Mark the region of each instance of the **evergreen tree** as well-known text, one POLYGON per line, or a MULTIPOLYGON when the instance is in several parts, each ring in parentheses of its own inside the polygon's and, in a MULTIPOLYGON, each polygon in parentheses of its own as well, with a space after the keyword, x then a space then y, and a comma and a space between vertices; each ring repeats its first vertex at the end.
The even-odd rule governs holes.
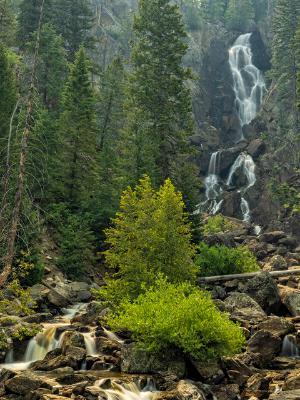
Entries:
POLYGON ((125 73, 121 58, 117 57, 102 75, 100 85, 100 99, 98 107, 98 113, 99 117, 98 126, 98 145, 100 156, 99 164, 100 166, 100 175, 97 187, 98 192, 94 210, 95 220, 99 221, 99 226, 95 229, 99 232, 103 226, 106 226, 117 210, 121 193, 126 185, 126 181, 124 182, 123 172, 119 160, 119 156, 122 151, 123 145, 120 134, 124 121, 124 113, 123 109, 124 95, 125 73))
MULTIPOLYGON (((53 109, 57 108, 61 91, 66 79, 67 71, 67 66, 66 53, 63 47, 63 41, 61 37, 56 34, 54 27, 50 24, 46 23, 42 27, 40 35, 40 41, 39 56, 37 68, 37 77, 38 91, 42 98, 43 102, 49 109, 53 109)), ((30 47, 33 52, 34 49, 35 38, 30 47)))
POLYGON ((295 50, 296 70, 296 88, 297 102, 297 106, 299 110, 300 108, 300 25, 299 25, 295 35, 295 50))
POLYGON ((296 61, 296 48, 300 45, 294 41, 300 17, 300 4, 292 0, 278 0, 275 9, 273 19, 273 33, 272 52, 273 76, 277 81, 279 97, 284 104, 292 109, 294 117, 296 117, 296 113, 295 108, 297 96, 296 77, 297 70, 296 61))
POLYGON ((10 120, 15 106, 17 101, 17 93, 13 67, 9 60, 8 52, 0 42, 0 128, 1 162, 1 175, 3 172, 3 161, 6 157, 6 153, 8 138, 10 124, 10 120))
POLYGON ((150 1, 140 0, 138 11, 134 21, 134 28, 136 39, 132 53, 133 72, 129 78, 126 107, 128 117, 125 131, 130 145, 128 154, 132 155, 131 173, 134 179, 138 178, 144 173, 150 174, 155 184, 159 185, 169 176, 176 184, 183 169, 177 169, 183 156, 187 157, 190 151, 187 138, 193 133, 193 122, 191 108, 191 97, 189 89, 185 85, 185 80, 191 77, 190 71, 181 66, 182 59, 187 50, 186 35, 178 7, 167 0, 156 0, 150 1))
POLYGON ((5 45, 9 46, 14 44, 16 23, 15 18, 14 11, 12 5, 12 1, 10 0, 0 0, 0 42, 4 43, 5 45))
POLYGON ((228 0, 204 0, 201 4, 202 11, 204 15, 209 21, 216 22, 222 21, 224 19, 225 11, 227 6, 228 0))
MULTIPOLYGON (((33 33, 37 30, 39 23, 42 0, 22 0, 20 6, 20 10, 18 16, 18 30, 17 35, 19 46, 24 49, 25 44, 31 40, 33 33)), ((53 0, 45 0, 43 9, 43 13, 42 17, 43 23, 50 22, 53 16, 53 12, 54 8, 53 4, 53 0)))
POLYGON ((253 5, 252 0, 229 0, 228 6, 225 15, 226 26, 232 30, 243 31, 248 28, 249 23, 254 19, 254 9, 253 5))
POLYGON ((71 69, 63 94, 63 112, 60 120, 59 129, 60 133, 59 156, 60 157, 57 170, 57 188, 62 200, 66 202, 74 209, 78 209, 86 206, 87 202, 93 197, 98 176, 97 171, 98 171, 96 129, 95 95, 91 85, 89 63, 82 47, 76 55, 75 61, 71 69))
POLYGON ((90 2, 86 0, 53 0, 55 5, 55 24, 57 32, 61 34, 65 43, 65 47, 67 50, 69 59, 73 60, 75 54, 82 44, 86 48, 91 47, 93 43, 91 32, 93 21, 93 15, 90 2))

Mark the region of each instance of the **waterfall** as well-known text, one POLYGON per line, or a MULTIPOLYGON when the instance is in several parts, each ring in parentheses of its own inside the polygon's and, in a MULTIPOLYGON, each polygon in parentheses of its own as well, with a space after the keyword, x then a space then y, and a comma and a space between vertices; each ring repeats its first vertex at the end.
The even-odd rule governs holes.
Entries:
POLYGON ((238 37, 233 46, 229 51, 229 62, 233 78, 233 86, 235 94, 235 105, 237 114, 239 118, 241 129, 241 135, 240 139, 244 139, 243 127, 251 122, 256 116, 261 106, 266 87, 263 75, 259 69, 253 64, 252 59, 251 42, 250 44, 251 32, 238 37))
POLYGON ((230 170, 228 178, 226 182, 227 186, 231 186, 233 182, 233 177, 237 170, 241 168, 247 179, 248 183, 247 187, 243 190, 244 193, 253 186, 256 182, 255 168, 255 164, 251 156, 243 151, 238 157, 235 161, 230 170))
POLYGON ((96 343, 95 339, 92 335, 91 333, 83 333, 85 344, 87 355, 93 356, 98 355, 96 343))
POLYGON ((57 328, 62 327, 68 326, 70 323, 70 321, 74 316, 84 305, 80 304, 72 307, 72 308, 64 310, 65 314, 56 321, 52 323, 43 324, 43 331, 39 333, 33 338, 29 341, 22 361, 15 360, 13 350, 9 351, 6 357, 4 364, 0 365, 0 369, 5 368, 19 370, 23 370, 28 368, 32 362, 43 360, 47 354, 49 352, 57 348, 61 347, 62 340, 64 333, 63 333, 57 337, 57 328))
MULTIPOLYGON (((118 383, 113 381, 111 389, 103 389, 103 393, 104 397, 108 400, 153 400, 156 395, 156 389, 153 383, 150 383, 149 378, 146 385, 142 390, 137 384, 133 382, 124 384, 124 387, 118 383)), ((95 382, 95 386, 101 386, 103 380, 95 382)))
POLYGON ((251 219, 250 209, 249 204, 245 198, 243 196, 241 199, 241 209, 243 217, 243 221, 249 223, 250 223, 251 219))
POLYGON ((297 340, 295 336, 290 334, 285 336, 283 343, 281 354, 283 356, 294 358, 298 358, 299 356, 299 349, 297 345, 297 340))
POLYGON ((205 180, 205 184, 206 192, 205 190, 206 201, 202 204, 208 204, 208 212, 213 215, 217 213, 220 209, 223 202, 223 200, 217 201, 218 198, 222 191, 219 181, 218 170, 219 172, 219 158, 220 152, 218 151, 213 153, 212 154, 210 160, 208 174, 205 180))
POLYGON ((124 343, 124 341, 119 338, 116 334, 104 328, 103 329, 103 330, 105 334, 109 339, 120 343, 124 343))

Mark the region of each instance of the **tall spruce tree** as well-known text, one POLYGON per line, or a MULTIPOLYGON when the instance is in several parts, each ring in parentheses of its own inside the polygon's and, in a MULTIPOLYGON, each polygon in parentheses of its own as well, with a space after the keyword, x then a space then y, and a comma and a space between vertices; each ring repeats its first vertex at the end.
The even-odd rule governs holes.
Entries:
POLYGON ((58 190, 58 199, 64 201, 73 209, 77 210, 86 206, 93 196, 98 176, 97 146, 96 129, 95 96, 90 79, 90 66, 82 47, 76 55, 75 61, 71 69, 65 88, 63 95, 63 112, 61 116, 59 127, 60 137, 59 154, 59 158, 57 166, 56 187, 58 190))
POLYGON ((296 49, 299 45, 295 41, 296 32, 300 18, 300 4, 292 0, 278 0, 275 7, 273 19, 273 31, 272 54, 273 76, 276 81, 278 96, 281 102, 281 105, 290 109, 292 118, 288 122, 288 128, 292 128, 294 130, 298 130, 298 113, 296 105, 297 101, 297 90, 296 77, 297 73, 296 56, 296 49))
POLYGON ((176 184, 185 167, 181 161, 184 157, 186 162, 190 149, 188 143, 188 138, 193 132, 193 123, 191 107, 191 94, 184 82, 191 77, 190 71, 182 67, 182 60, 187 50, 186 35, 178 6, 173 4, 168 0, 140 0, 137 13, 134 20, 135 42, 132 53, 132 59, 133 70, 129 78, 126 107, 128 117, 125 131, 127 135, 130 145, 128 156, 132 156, 131 172, 135 180, 145 173, 149 173, 156 185, 161 184, 166 178, 171 177, 176 184))
POLYGON ((10 62, 7 49, 0 43, 0 130, 1 162, 1 175, 5 171, 3 170, 4 166, 3 160, 5 159, 10 125, 10 120, 15 106, 17 101, 17 95, 16 84, 13 67, 10 62))
POLYGON ((9 46, 14 44, 15 35, 16 21, 14 12, 11 0, 0 0, 0 42, 4 43, 5 45, 9 45, 9 46))
POLYGON ((228 29, 240 31, 244 31, 248 28, 250 21, 254 20, 255 14, 252 0, 229 0, 225 16, 226 25, 228 29))

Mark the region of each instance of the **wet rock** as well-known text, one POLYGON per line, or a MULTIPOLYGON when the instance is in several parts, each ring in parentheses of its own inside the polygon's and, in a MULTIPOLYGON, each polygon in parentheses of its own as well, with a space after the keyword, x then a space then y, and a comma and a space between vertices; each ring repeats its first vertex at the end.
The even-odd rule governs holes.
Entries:
POLYGON ((280 357, 275 357, 270 364, 270 368, 274 369, 275 370, 288 370, 296 368, 300 368, 300 361, 295 359, 289 358, 290 357, 278 356, 280 357))
POLYGON ((286 391, 283 391, 276 393, 270 395, 269 400, 299 400, 300 398, 300 389, 296 390, 286 391))
POLYGON ((281 300, 281 301, 285 306, 291 314, 293 316, 299 316, 300 314, 300 290, 298 289, 291 288, 287 286, 278 285, 279 292, 281 300))
POLYGON ((56 307, 61 308, 67 307, 70 304, 67 298, 63 296, 55 290, 49 290, 49 291, 47 295, 47 299, 50 304, 56 307))
POLYGON ((8 392, 11 392, 17 394, 24 395, 31 391, 35 390, 41 387, 48 389, 52 389, 52 386, 46 381, 41 378, 39 378, 30 373, 26 372, 27 373, 21 373, 21 374, 14 377, 5 382, 5 387, 8 392))
POLYGON ((78 364, 78 360, 69 355, 68 356, 62 355, 60 355, 52 359, 45 359, 41 361, 36 362, 31 365, 31 369, 39 371, 50 371, 60 369, 58 368, 70 367, 74 369, 77 369, 79 365, 78 364))
POLYGON ((94 325, 98 322, 100 314, 105 308, 105 307, 101 302, 93 301, 89 303, 87 307, 86 312, 74 317, 72 322, 79 322, 86 325, 94 325))
POLYGON ((275 356, 279 354, 282 346, 282 340, 278 337, 269 332, 264 330, 261 330, 256 333, 251 338, 248 342, 248 351, 254 353, 258 353, 262 355, 263 361, 268 362, 272 360, 275 356))
POLYGON ((221 385, 213 387, 212 390, 213 395, 219 400, 237 400, 241 399, 240 394, 240 390, 239 385, 235 384, 230 384, 226 385, 221 385))
POLYGON ((266 377, 264 374, 259 373, 252 375, 248 380, 246 386, 245 395, 246 393, 247 397, 255 396, 259 398, 264 398, 268 395, 269 391, 270 378, 266 377))
POLYGON ((40 388, 36 390, 30 392, 26 395, 24 400, 39 400, 46 394, 52 394, 52 391, 50 389, 40 388))
POLYGON ((84 393, 85 387, 89 385, 89 382, 87 381, 81 381, 83 382, 76 383, 72 385, 68 385, 63 387, 60 389, 59 388, 59 393, 62 397, 63 396, 70 398, 73 395, 78 396, 76 395, 80 395, 84 393))
POLYGON ((272 232, 267 232, 263 234, 259 237, 259 241, 261 242, 274 243, 278 243, 279 240, 285 238, 286 236, 286 234, 282 231, 274 231, 272 232))
POLYGON ((96 346, 99 352, 104 354, 113 355, 116 353, 114 352, 120 351, 122 346, 119 342, 114 341, 104 337, 96 337, 96 346))
POLYGON ((300 389, 300 371, 298 370, 296 370, 292 372, 286 379, 283 386, 283 390, 287 391, 290 390, 300 389))
POLYGON ((226 372, 228 376, 231 383, 234 383, 239 385, 240 386, 244 385, 247 381, 249 377, 253 375, 253 369, 252 369, 236 356, 231 358, 229 357, 223 359, 223 368, 226 372))
POLYGON ((86 356, 86 350, 82 348, 73 346, 68 346, 64 349, 63 354, 67 357, 69 357, 76 361, 77 363, 78 364, 82 362, 86 356))
POLYGON ((217 384, 220 383, 225 376, 224 373, 221 368, 220 364, 216 361, 200 362, 196 360, 190 359, 190 361, 192 365, 197 372, 201 377, 204 382, 209 383, 217 384))
POLYGON ((34 323, 39 324, 51 320, 53 317, 51 313, 37 313, 35 314, 23 317, 22 320, 23 321, 27 323, 34 323))
POLYGON ((150 354, 144 350, 136 347, 134 344, 124 345, 121 351, 121 371, 125 373, 149 374, 153 373, 168 372, 173 373, 181 379, 185 374, 186 369, 184 357, 180 353, 170 351, 168 352, 157 354, 150 354))
POLYGON ((279 255, 274 255, 270 260, 264 267, 264 271, 277 271, 286 270, 287 268, 287 262, 284 257, 283 257, 279 255))
POLYGON ((78 347, 86 349, 85 348, 85 343, 84 336, 78 332, 72 332, 68 331, 63 334, 61 346, 63 352, 65 352, 65 349, 70 346, 78 347))
POLYGON ((266 145, 264 141, 260 139, 256 139, 252 141, 251 141, 247 148, 247 152, 251 155, 254 160, 256 160, 264 153, 266 149, 266 145))
POLYGON ((277 336, 283 337, 288 334, 294 332, 295 330, 294 324, 287 320, 287 319, 274 316, 270 316, 267 320, 264 321, 258 325, 258 330, 263 330, 268 331, 274 335, 277 336))
POLYGON ((176 388, 177 396, 175 396, 179 399, 190 400, 198 399, 196 400, 205 400, 205 396, 201 389, 195 385, 192 381, 185 380, 181 380, 178 384, 176 388))
POLYGON ((277 313, 280 307, 281 302, 278 289, 276 284, 273 278, 268 273, 264 272, 251 279, 246 283, 244 288, 244 292, 250 296, 268 313, 277 313))
POLYGON ((253 323, 258 323, 267 318, 265 313, 258 303, 246 294, 242 293, 233 293, 228 297, 224 301, 226 307, 226 311, 231 314, 231 318, 237 321, 247 321, 253 323))

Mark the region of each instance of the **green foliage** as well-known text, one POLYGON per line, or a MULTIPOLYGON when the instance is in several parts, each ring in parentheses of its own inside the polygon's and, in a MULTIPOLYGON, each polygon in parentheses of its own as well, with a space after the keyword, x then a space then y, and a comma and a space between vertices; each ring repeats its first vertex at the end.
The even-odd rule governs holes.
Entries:
POLYGON ((242 31, 248 29, 249 23, 254 20, 254 10, 252 0, 229 0, 228 6, 225 15, 225 20, 227 28, 231 30, 242 31))
POLYGON ((16 265, 15 269, 20 272, 20 275, 24 274, 21 280, 22 285, 31 286, 35 284, 40 282, 44 274, 44 265, 41 259, 38 249, 34 248, 30 251, 21 251, 19 257, 16 261, 17 265, 16 265))
POLYGON ((22 288, 18 279, 14 277, 13 281, 10 282, 5 290, 0 291, 0 313, 18 315, 22 316, 26 315, 30 315, 34 313, 34 309, 36 308, 36 304, 33 300, 30 294, 30 289, 26 289, 22 288), (7 297, 7 293, 9 293, 9 298, 7 297))
POLYGON ((0 351, 3 352, 7 352, 5 351, 9 350, 11 344, 9 343, 7 334, 4 329, 0 329, 0 351))
POLYGON ((93 265, 95 258, 93 252, 93 250, 95 239, 89 227, 90 223, 88 215, 84 214, 78 215, 71 212, 65 204, 55 204, 52 208, 48 215, 48 220, 52 227, 55 240, 59 247, 60 253, 57 262, 58 266, 70 277, 78 277, 82 276, 87 266, 93 265))
POLYGON ((213 235, 213 234, 222 233, 233 229, 234 227, 234 223, 224 216, 220 214, 214 216, 210 216, 206 221, 203 227, 203 232, 204 236, 213 235))
POLYGON ((171 348, 178 348, 185 353, 203 361, 237 353, 241 351, 245 343, 242 329, 229 320, 228 316, 218 311, 208 293, 201 291, 187 283, 174 285, 163 279, 159 279, 155 286, 150 288, 145 294, 141 294, 133 303, 126 301, 122 303, 117 314, 108 316, 108 323, 115 331, 126 327, 130 330, 140 346, 151 352, 167 351, 171 348))
POLYGON ((96 130, 95 94, 91 84, 90 75, 90 66, 82 47, 77 54, 74 64, 72 66, 63 94, 63 112, 60 119, 59 126, 59 147, 57 150, 57 164, 55 174, 54 189, 57 193, 55 197, 69 203, 72 208, 76 209, 85 208, 89 202, 93 200, 94 189, 97 185, 99 168, 98 161, 96 130))
POLYGON ((13 329, 12 334, 11 336, 13 340, 21 342, 25 340, 33 337, 37 335, 41 330, 41 326, 37 324, 29 324, 27 325, 18 325, 13 329))
POLYGON ((276 179, 272 179, 269 185, 269 188, 271 193, 279 202, 287 214, 291 215, 300 214, 300 192, 296 188, 292 186, 287 183, 279 183, 276 179))
MULTIPOLYGON (((178 6, 167 0, 140 0, 134 22, 135 40, 131 56, 132 68, 127 89, 127 100, 125 104, 127 117, 124 133, 127 141, 128 151, 125 155, 126 166, 134 182, 144 174, 149 174, 156 187, 163 183, 166 178, 171 178, 179 190, 183 191, 176 181, 182 182, 181 176, 185 167, 189 164, 188 157, 191 151, 188 139, 193 133, 194 127, 191 104, 191 92, 185 84, 186 80, 192 78, 191 72, 182 66, 182 60, 187 50, 186 35, 178 6), (186 163, 181 162, 183 156, 186 163)), ((198 180, 193 170, 195 186, 198 180)))
POLYGON ((195 263, 199 268, 199 272, 201 276, 212 276, 219 275, 238 274, 257 271, 260 269, 255 256, 247 247, 243 246, 235 248, 229 248, 223 245, 209 247, 206 243, 200 243, 198 249, 198 253, 195 259, 195 263))
POLYGON ((207 19, 212 22, 219 22, 224 20, 224 16, 227 6, 228 1, 226 0, 203 0, 202 2, 201 0, 201 5, 202 11, 206 19, 207 19))
POLYGON ((14 44, 16 24, 16 21, 13 8, 12 1, 13 0, 0 0, 0 42, 4 43, 6 46, 10 46, 14 44))
POLYGON ((106 261, 109 267, 115 269, 114 280, 110 279, 103 295, 108 301, 126 297, 134 298, 146 288, 152 285, 155 281, 158 273, 164 274, 172 282, 179 282, 195 278, 195 268, 192 261, 195 251, 194 247, 191 243, 191 234, 190 225, 187 221, 187 216, 184 211, 184 205, 181 194, 176 192, 170 180, 166 181, 162 187, 156 192, 153 188, 149 177, 144 177, 134 191, 130 187, 123 193, 120 204, 120 210, 114 219, 111 227, 106 230, 106 242, 109 248, 105 253, 106 261))

